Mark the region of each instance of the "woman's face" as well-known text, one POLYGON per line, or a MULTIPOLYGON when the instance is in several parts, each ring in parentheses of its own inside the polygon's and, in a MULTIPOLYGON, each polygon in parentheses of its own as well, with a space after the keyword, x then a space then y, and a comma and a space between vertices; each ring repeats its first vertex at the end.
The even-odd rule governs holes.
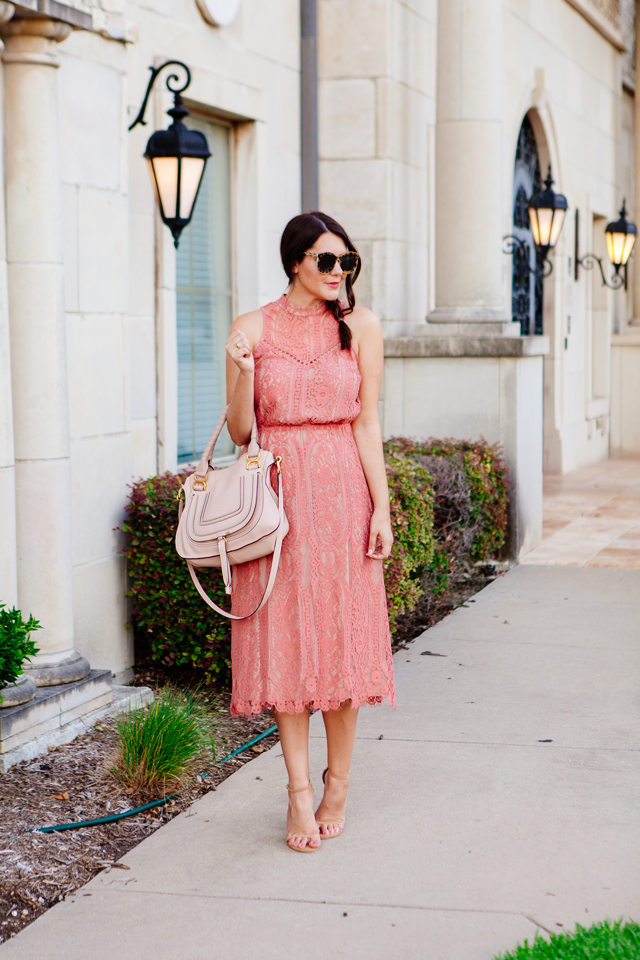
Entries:
MULTIPOLYGON (((299 285, 307 295, 318 300, 337 300, 345 277, 337 260, 330 274, 322 274, 318 269, 316 257, 304 256, 302 262, 294 266, 294 286, 299 285)), ((329 232, 324 232, 307 252, 315 254, 330 252, 339 257, 349 251, 341 238, 329 232)))

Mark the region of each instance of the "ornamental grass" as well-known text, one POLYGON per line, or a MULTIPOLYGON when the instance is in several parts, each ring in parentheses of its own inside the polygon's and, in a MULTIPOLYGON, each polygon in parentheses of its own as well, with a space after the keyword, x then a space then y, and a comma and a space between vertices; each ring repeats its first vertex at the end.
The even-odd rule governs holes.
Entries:
POLYGON ((202 704, 192 695, 166 687, 159 692, 151 705, 138 709, 126 711, 117 718, 115 725, 118 739, 117 754, 110 773, 136 792, 144 789, 165 791, 182 785, 191 763, 213 743, 210 728, 211 720, 202 704))
POLYGON ((577 925, 573 932, 554 933, 547 939, 537 935, 531 944, 526 941, 511 952, 497 956, 494 960, 640 960, 640 926, 637 922, 620 920, 615 922, 605 921, 587 928, 577 925))

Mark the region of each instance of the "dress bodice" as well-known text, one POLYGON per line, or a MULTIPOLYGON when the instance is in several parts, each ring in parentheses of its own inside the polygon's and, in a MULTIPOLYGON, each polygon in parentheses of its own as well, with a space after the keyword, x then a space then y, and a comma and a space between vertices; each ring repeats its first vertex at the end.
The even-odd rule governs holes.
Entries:
POLYGON ((324 305, 304 308, 297 307, 284 296, 263 308, 264 329, 262 338, 254 352, 256 364, 255 381, 255 403, 258 426, 342 423, 354 421, 360 411, 359 393, 361 378, 355 351, 341 349, 337 321, 324 305))

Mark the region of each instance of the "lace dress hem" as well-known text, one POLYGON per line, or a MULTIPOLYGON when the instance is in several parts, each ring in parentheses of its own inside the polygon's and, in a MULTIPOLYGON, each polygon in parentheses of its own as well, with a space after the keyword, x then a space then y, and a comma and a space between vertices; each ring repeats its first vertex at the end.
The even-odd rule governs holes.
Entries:
POLYGON ((385 702, 390 709, 396 710, 395 694, 391 691, 384 694, 374 694, 370 695, 366 692, 360 694, 342 698, 314 699, 289 701, 276 699, 272 701, 255 701, 233 700, 231 707, 231 715, 250 717, 259 715, 267 711, 274 710, 280 713, 293 714, 299 714, 309 709, 313 712, 319 711, 323 712, 338 710, 346 703, 351 701, 352 709, 356 710, 366 706, 375 707, 385 702))

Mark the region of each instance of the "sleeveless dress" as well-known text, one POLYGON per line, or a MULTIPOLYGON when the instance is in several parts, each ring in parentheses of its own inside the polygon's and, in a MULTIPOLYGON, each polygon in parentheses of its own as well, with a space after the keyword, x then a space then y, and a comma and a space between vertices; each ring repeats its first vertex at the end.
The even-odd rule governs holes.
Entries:
MULTIPOLYGON (((263 308, 264 334, 255 351, 255 405, 261 446, 282 457, 284 501, 290 529, 284 540, 279 570, 271 599, 258 615, 232 625, 232 713, 250 716, 270 707, 286 713, 336 709, 349 699, 354 707, 386 701, 395 707, 392 660, 382 561, 366 558, 372 503, 351 426, 359 411, 360 372, 355 351, 341 349, 337 322, 324 305, 300 309, 283 297, 263 308)), ((232 611, 244 615, 257 605, 267 583, 271 557, 233 567, 232 611)))

